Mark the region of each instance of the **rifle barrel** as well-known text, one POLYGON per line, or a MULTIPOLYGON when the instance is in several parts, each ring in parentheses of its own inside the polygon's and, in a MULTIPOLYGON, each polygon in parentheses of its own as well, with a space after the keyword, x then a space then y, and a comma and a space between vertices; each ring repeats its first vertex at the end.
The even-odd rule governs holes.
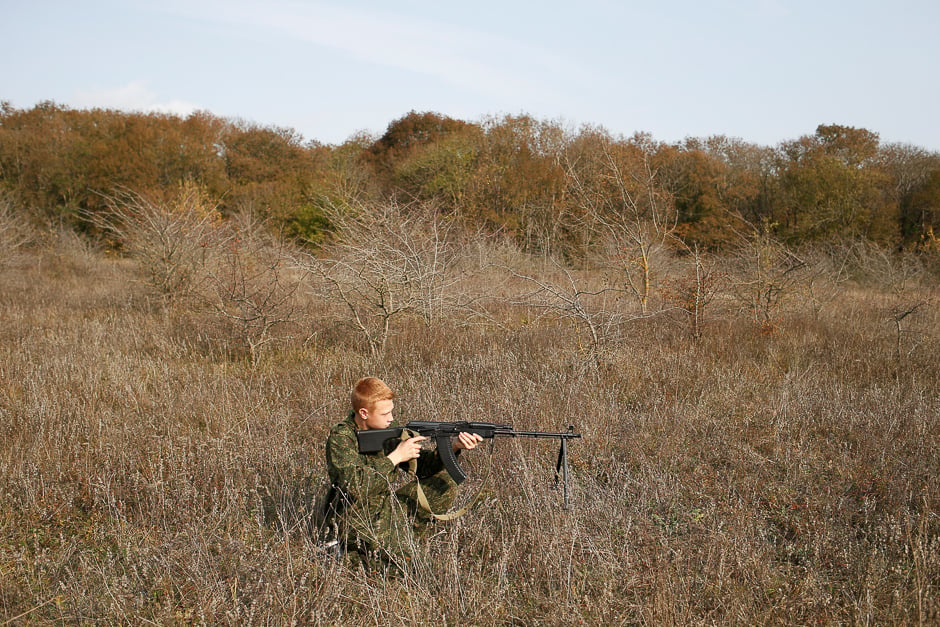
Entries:
POLYGON ((581 433, 574 433, 570 431, 562 432, 549 432, 529 431, 503 430, 499 429, 495 431, 495 435, 499 436, 518 437, 547 438, 558 438, 562 439, 581 438, 581 433))

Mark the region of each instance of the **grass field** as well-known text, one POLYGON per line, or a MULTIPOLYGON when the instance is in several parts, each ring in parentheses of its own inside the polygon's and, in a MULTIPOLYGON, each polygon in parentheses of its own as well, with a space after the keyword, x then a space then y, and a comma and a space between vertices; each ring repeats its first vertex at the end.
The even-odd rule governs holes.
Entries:
POLYGON ((511 283, 477 274, 492 299, 482 315, 395 318, 381 350, 343 322, 343 311, 305 288, 290 292, 291 313, 265 329, 264 344, 246 344, 236 317, 155 295, 137 261, 104 254, 67 234, 24 249, 0 270, 0 624, 328 624, 567 625, 938 624, 940 618, 940 320, 935 276, 904 288, 859 280, 844 282, 822 308, 793 299, 761 324, 717 298, 694 339, 681 315, 609 318, 598 346, 586 342, 584 321, 560 308, 513 304, 511 283), (552 442, 503 440, 464 457, 472 477, 463 496, 485 491, 471 512, 419 547, 413 572, 398 581, 364 576, 320 555, 304 528, 305 505, 324 477, 323 441, 329 427, 343 417, 351 384, 362 375, 380 375, 399 393, 399 419, 488 419, 522 428, 557 431, 572 423, 584 436, 570 445, 571 504, 567 511, 552 480, 557 450, 552 442))

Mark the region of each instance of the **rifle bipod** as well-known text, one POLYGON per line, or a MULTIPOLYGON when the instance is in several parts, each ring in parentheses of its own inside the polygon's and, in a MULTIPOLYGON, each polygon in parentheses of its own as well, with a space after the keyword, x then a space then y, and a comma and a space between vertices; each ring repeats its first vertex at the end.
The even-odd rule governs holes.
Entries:
POLYGON ((560 445, 555 473, 555 486, 557 487, 560 476, 563 484, 563 507, 566 511, 569 507, 569 473, 567 453, 567 441, 572 437, 580 437, 580 434, 574 434, 574 426, 569 424, 566 434, 569 437, 560 437, 560 445))

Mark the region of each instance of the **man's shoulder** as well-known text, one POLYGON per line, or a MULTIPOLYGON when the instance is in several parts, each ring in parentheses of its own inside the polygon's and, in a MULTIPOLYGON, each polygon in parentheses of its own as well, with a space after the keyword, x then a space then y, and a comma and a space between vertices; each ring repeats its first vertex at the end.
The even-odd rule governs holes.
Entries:
POLYGON ((331 428, 329 436, 330 439, 338 438, 355 439, 356 426, 354 421, 351 416, 347 416, 344 420, 340 421, 331 428))

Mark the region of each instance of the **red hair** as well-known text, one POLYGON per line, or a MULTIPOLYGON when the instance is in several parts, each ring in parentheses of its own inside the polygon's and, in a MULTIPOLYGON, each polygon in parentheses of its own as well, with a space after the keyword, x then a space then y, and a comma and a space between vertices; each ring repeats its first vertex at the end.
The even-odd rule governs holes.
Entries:
POLYGON ((363 408, 371 411, 377 402, 385 400, 391 400, 395 398, 395 394, 385 382, 375 377, 366 377, 357 381, 353 388, 351 396, 352 406, 353 411, 357 412, 363 408))

